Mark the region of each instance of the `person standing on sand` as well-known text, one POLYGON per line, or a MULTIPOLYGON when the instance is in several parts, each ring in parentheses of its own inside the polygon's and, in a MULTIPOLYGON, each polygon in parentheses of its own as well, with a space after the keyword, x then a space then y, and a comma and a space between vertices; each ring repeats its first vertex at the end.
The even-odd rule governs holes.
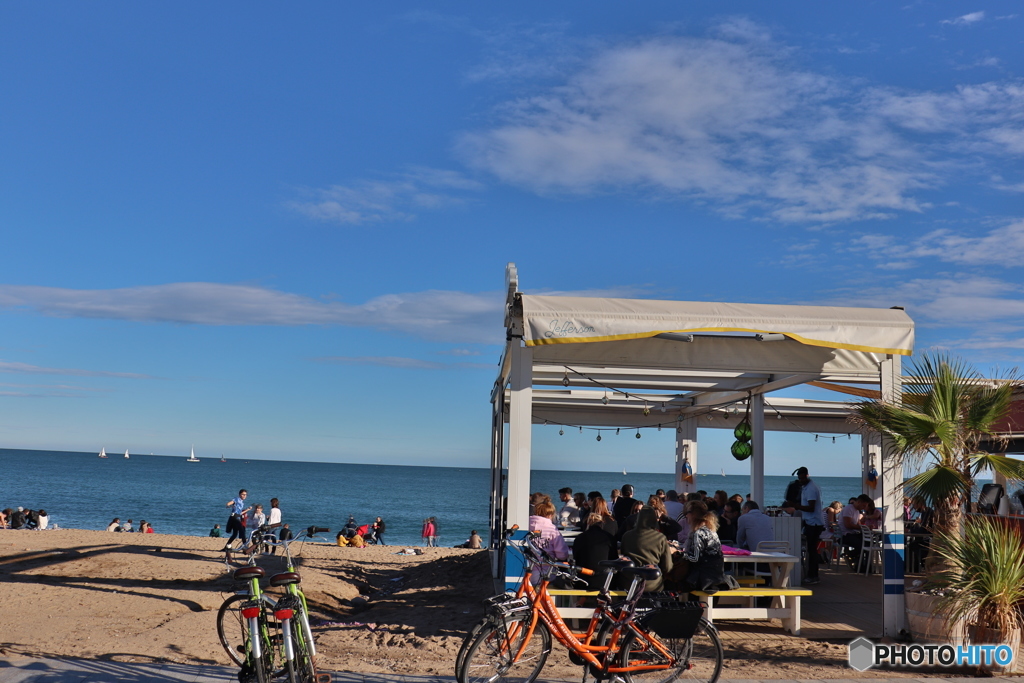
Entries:
POLYGON ((251 507, 245 508, 245 502, 247 495, 247 490, 241 489, 237 497, 227 502, 226 507, 230 508, 230 515, 225 530, 231 534, 224 547, 225 551, 229 550, 232 543, 236 538, 241 538, 244 544, 245 536, 245 527, 242 522, 242 515, 249 511, 251 507))
POLYGON ((424 545, 430 548, 433 544, 433 541, 435 537, 435 527, 432 521, 433 518, 426 518, 424 522, 422 530, 422 537, 424 540, 424 545))
POLYGON ((431 540, 431 547, 439 547, 439 526, 435 517, 430 518, 433 529, 433 534, 431 540))
POLYGON ((386 545, 383 540, 383 535, 386 530, 386 525, 380 516, 377 516, 372 526, 376 543, 382 545, 386 545))
MULTIPOLYGON (((282 513, 279 507, 279 500, 275 497, 270 500, 271 508, 267 520, 268 526, 276 541, 279 537, 277 530, 281 525, 282 519, 282 513)), ((276 554, 277 546, 271 544, 270 549, 271 555, 276 554)))

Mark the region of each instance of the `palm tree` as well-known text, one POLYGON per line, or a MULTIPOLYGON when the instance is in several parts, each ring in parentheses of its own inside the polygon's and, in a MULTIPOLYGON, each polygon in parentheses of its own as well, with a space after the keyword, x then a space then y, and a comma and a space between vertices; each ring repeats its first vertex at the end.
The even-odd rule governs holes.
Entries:
POLYGON ((856 406, 854 420, 879 432, 890 440, 895 458, 893 469, 901 477, 906 464, 918 469, 930 459, 930 466, 905 482, 910 494, 922 496, 934 510, 934 531, 945 534, 958 533, 962 526, 964 503, 968 501, 975 479, 980 472, 992 470, 1012 479, 1024 479, 1024 462, 984 452, 979 447, 984 438, 999 440, 992 427, 1007 414, 1016 387, 1021 385, 1015 370, 1006 378, 994 381, 984 379, 973 366, 945 354, 923 354, 914 364, 901 396, 890 402, 882 399, 864 402, 856 406))

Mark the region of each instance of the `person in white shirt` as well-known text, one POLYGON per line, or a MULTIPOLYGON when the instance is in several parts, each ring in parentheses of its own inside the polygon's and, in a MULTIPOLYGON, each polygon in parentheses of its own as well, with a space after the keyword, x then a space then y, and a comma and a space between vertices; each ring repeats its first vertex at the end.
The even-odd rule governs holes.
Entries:
POLYGON ((37 529, 44 530, 48 528, 49 519, 47 514, 45 510, 41 509, 38 512, 38 524, 37 529))
POLYGON ((797 477, 801 485, 801 494, 799 503, 792 501, 787 501, 787 511, 791 514, 799 509, 803 522, 804 536, 806 540, 807 571, 804 583, 810 585, 819 583, 819 559, 818 546, 821 535, 824 530, 824 521, 821 492, 817 485, 809 476, 808 468, 800 467, 794 473, 797 477))
POLYGON ((559 513, 558 519, 560 528, 573 528, 580 522, 580 511, 573 497, 573 490, 568 487, 559 490, 560 499, 564 504, 559 513))
POLYGON ((750 500, 743 503, 741 515, 737 521, 737 537, 736 541, 738 547, 756 551, 758 544, 763 541, 774 541, 774 523, 772 519, 762 513, 757 502, 750 500))
MULTIPOLYGON (((279 507, 279 500, 273 497, 270 501, 271 508, 267 519, 267 523, 271 533, 276 538, 278 537, 277 530, 280 527, 282 519, 282 513, 279 507)), ((270 554, 276 554, 277 549, 277 545, 272 545, 270 548, 270 554)))

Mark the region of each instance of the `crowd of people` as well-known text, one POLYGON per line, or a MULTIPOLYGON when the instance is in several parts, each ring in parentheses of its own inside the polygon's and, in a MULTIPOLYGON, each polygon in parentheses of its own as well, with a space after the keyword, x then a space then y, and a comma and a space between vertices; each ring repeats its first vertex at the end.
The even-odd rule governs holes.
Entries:
MULTIPOLYGON (((607 500, 600 491, 575 492, 569 486, 558 491, 560 507, 545 493, 533 493, 530 499, 530 530, 540 534, 540 543, 550 555, 560 560, 573 559, 577 565, 596 571, 601 561, 623 556, 633 559, 637 564, 659 566, 663 576, 648 585, 647 590, 720 590, 735 586, 735 581, 725 573, 723 546, 754 551, 761 542, 774 540, 774 523, 751 497, 719 490, 711 494, 700 491, 679 495, 676 491, 659 489, 645 498, 635 498, 633 486, 626 484, 620 489, 612 489, 607 500), (571 550, 563 537, 562 530, 577 530, 571 550)), ((818 583, 818 544, 826 525, 819 487, 809 478, 807 468, 800 467, 795 473, 796 477, 777 513, 802 517, 804 535, 809 549, 805 584, 818 583)), ((600 572, 588 578, 592 590, 598 589, 603 578, 600 572)))
POLYGON ((44 509, 35 510, 27 509, 20 506, 15 509, 10 508, 6 508, 0 511, 0 529, 26 529, 43 530, 50 528, 49 515, 44 509))

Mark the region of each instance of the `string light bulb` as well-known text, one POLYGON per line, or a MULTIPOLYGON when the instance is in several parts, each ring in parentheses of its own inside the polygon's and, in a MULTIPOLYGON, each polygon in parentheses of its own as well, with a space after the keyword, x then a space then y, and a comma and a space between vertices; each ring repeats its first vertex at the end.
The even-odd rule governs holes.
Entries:
POLYGON ((560 436, 564 435, 564 430, 560 428, 559 433, 560 436))
POLYGON ((648 416, 650 413, 650 409, 645 400, 644 406, 643 413, 644 416, 648 416))
POLYGON ((639 439, 641 438, 641 434, 639 428, 638 428, 636 433, 635 438, 639 439))
POLYGON ((596 438, 596 439, 599 443, 602 439, 602 437, 600 431, 600 430, 598 430, 598 434, 596 438))
POLYGON ((568 376, 568 372, 566 369, 564 377, 562 382, 564 386, 568 387, 570 383, 570 381, 568 376))
POLYGON ((579 433, 582 434, 583 430, 582 426, 580 426, 579 429, 579 433))
POLYGON ((607 405, 609 402, 607 391, 606 391, 603 397, 602 402, 603 404, 607 405))
POLYGON ((662 431, 662 425, 660 424, 658 424, 657 429, 659 432, 662 431))
POLYGON ((617 428, 616 431, 616 435, 619 435, 620 433, 620 428, 617 428))
POLYGON ((664 402, 662 402, 661 407, 660 409, 662 413, 666 412, 666 403, 664 402))
POLYGON ((819 441, 818 440, 819 435, 815 434, 815 442, 819 441))

